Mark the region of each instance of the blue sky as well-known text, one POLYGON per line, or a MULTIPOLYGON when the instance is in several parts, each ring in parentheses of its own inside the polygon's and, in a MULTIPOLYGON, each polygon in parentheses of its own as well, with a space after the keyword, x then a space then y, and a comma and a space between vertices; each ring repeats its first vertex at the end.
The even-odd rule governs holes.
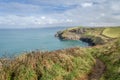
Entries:
POLYGON ((79 25, 84 26, 116 26, 120 25, 120 0, 0 0, 0 28, 31 28, 42 27, 61 26, 75 26, 79 25))

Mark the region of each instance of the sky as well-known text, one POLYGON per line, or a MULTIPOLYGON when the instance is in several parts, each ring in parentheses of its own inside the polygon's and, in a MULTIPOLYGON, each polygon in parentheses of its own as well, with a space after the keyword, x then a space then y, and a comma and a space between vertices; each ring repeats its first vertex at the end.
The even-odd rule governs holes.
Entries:
POLYGON ((44 27, 61 26, 120 26, 120 0, 0 0, 0 28, 35 28, 44 27))

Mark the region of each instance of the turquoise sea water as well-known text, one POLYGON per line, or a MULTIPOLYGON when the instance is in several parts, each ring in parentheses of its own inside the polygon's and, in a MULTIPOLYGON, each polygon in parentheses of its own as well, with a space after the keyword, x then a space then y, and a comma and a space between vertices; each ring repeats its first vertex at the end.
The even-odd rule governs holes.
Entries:
POLYGON ((84 47, 89 45, 88 44, 80 41, 62 41, 54 37, 55 33, 60 30, 62 30, 65 28, 41 28, 39 29, 0 29, 0 57, 4 55, 10 56, 14 54, 14 55, 16 54, 20 54, 20 53, 28 51, 28 52, 34 50, 38 49, 39 50, 45 51, 49 51, 61 49, 73 47, 78 46, 84 47))

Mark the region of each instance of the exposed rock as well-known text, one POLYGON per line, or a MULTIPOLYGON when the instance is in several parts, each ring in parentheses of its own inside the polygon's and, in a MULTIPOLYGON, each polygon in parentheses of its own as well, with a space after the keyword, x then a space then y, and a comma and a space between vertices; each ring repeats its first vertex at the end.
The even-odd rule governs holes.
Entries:
POLYGON ((78 34, 84 34, 85 32, 85 28, 80 28, 82 29, 78 28, 79 29, 73 29, 68 32, 72 32, 78 34))
POLYGON ((71 29, 73 30, 60 31, 57 32, 57 34, 55 34, 55 37, 58 37, 59 39, 66 40, 79 40, 81 36, 79 35, 82 34, 81 30, 71 29))
POLYGON ((59 37, 62 33, 62 31, 58 31, 56 35, 55 33, 55 37, 59 37))

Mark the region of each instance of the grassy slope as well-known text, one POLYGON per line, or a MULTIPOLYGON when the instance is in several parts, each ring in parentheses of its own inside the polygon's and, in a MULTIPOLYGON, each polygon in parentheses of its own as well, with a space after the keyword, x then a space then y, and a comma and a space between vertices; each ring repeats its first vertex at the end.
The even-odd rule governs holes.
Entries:
MULTIPOLYGON (((112 27, 104 28, 100 27, 102 28, 85 28, 84 27, 85 31, 84 35, 89 35, 98 36, 105 37, 101 35, 104 35, 108 37, 113 38, 120 37, 120 27, 112 27)), ((82 27, 75 27, 73 28, 69 28, 63 31, 64 34, 66 34, 72 30, 76 30, 84 28, 82 27)), ((80 33, 80 35, 81 35, 81 34, 80 33)))
POLYGON ((5 80, 76 80, 74 79, 81 80, 87 78, 87 74, 89 74, 93 64, 95 63, 93 56, 87 53, 83 53, 85 52, 79 48, 74 48, 72 49, 62 50, 51 52, 36 52, 30 53, 26 55, 22 55, 14 60, 10 61, 0 61, 3 63, 3 67, 0 72, 0 79, 5 80), (6 62, 8 63, 5 63, 6 62))
POLYGON ((115 27, 117 28, 106 28, 103 32, 102 34, 109 37, 114 38, 120 37, 120 27, 115 27))
POLYGON ((45 52, 35 51, 28 54, 22 55, 12 60, 0 60, 0 61, 2 64, 2 68, 0 68, 0 80, 88 80, 89 78, 89 74, 92 73, 92 69, 95 64, 98 63, 94 60, 97 58, 104 62, 105 66, 106 64, 106 68, 105 72, 100 79, 101 80, 120 80, 120 43, 120 39, 118 39, 114 41, 104 45, 92 47, 84 48, 73 48, 69 49, 61 50, 50 52, 45 52))
POLYGON ((94 57, 98 58, 104 62, 106 66, 106 68, 105 72, 101 78, 100 80, 120 80, 120 75, 119 77, 120 73, 120 39, 118 39, 118 40, 105 45, 106 46, 95 46, 97 47, 87 49, 87 51, 91 53, 94 57))

